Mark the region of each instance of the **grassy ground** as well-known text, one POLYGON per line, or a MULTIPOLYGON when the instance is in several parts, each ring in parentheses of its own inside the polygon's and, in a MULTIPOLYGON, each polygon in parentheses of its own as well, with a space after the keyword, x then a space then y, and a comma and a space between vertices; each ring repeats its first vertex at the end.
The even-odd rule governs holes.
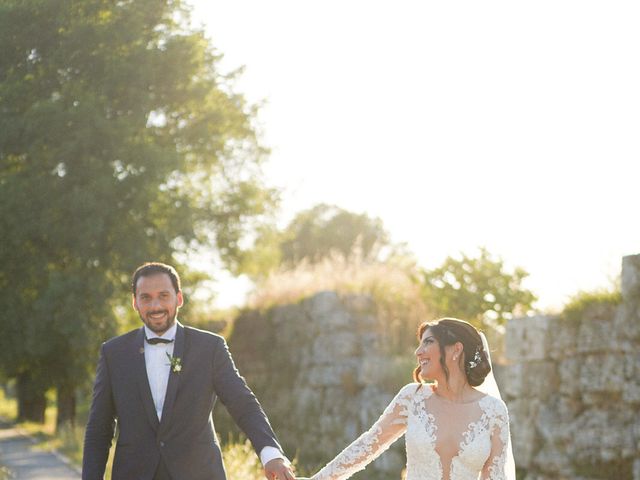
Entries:
MULTIPOLYGON (((56 450, 68 458, 75 465, 81 468, 82 458, 85 419, 81 421, 81 425, 74 428, 68 428, 56 433, 55 429, 56 407, 51 405, 46 408, 44 424, 25 422, 16 425, 37 440, 35 447, 45 450, 56 450)), ((223 456, 227 473, 229 478, 240 478, 244 480, 264 480, 262 466, 249 441, 243 442, 226 442, 223 446, 223 456)), ((4 390, 0 387, 0 418, 10 421, 16 417, 17 411, 17 405, 15 399, 7 397, 4 390)), ((114 448, 111 449, 105 477, 110 479, 114 448)), ((0 466, 0 480, 4 480, 10 478, 7 471, 0 466)))

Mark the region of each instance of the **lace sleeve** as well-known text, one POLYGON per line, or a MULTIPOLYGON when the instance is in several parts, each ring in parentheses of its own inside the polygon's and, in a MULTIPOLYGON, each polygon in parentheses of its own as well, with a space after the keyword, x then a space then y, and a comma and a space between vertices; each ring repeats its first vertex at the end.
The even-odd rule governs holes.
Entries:
POLYGON ((319 472, 310 479, 312 480, 345 480, 357 472, 362 470, 379 456, 406 431, 408 406, 411 384, 403 388, 396 396, 373 426, 345 449, 319 472))
POLYGON ((508 413, 505 404, 500 401, 496 408, 491 423, 491 449, 490 454, 482 470, 481 480, 515 480, 515 471, 513 466, 510 441, 509 422, 508 413))

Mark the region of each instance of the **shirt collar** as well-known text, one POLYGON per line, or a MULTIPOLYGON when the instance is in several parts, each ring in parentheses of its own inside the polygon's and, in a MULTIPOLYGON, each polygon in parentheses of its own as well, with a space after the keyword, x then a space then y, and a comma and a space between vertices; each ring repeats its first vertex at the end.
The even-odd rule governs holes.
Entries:
POLYGON ((177 329, 177 320, 172 327, 168 330, 161 336, 158 335, 147 327, 148 326, 144 325, 145 334, 147 339, 152 338, 156 338, 156 337, 165 339, 170 340, 175 340, 176 333, 177 329))

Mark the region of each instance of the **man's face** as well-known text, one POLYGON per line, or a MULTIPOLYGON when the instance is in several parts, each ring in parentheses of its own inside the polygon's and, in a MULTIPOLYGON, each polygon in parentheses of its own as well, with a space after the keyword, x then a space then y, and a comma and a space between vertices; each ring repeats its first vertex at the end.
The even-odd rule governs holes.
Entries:
POLYGON ((139 314, 144 324, 151 330, 157 334, 161 335, 174 325, 179 307, 183 304, 182 292, 176 292, 168 274, 163 273, 153 275, 140 277, 137 282, 136 287, 136 293, 133 299, 133 307, 139 314))

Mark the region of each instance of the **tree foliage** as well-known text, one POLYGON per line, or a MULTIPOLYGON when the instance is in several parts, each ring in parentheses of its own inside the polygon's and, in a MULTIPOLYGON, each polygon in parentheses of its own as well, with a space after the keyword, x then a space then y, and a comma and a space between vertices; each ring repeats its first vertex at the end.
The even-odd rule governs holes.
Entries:
POLYGON ((346 259, 355 254, 363 261, 378 260, 382 249, 391 246, 389 235, 379 218, 372 218, 365 214, 354 213, 334 205, 319 204, 307 210, 300 211, 282 231, 272 227, 263 229, 244 265, 244 271, 255 277, 265 274, 277 267, 291 268, 304 260, 310 263, 316 263, 332 255, 338 255, 346 259))
POLYGON ((456 317, 467 320, 478 326, 489 325, 494 326, 503 324, 515 315, 523 314, 530 310, 536 299, 535 295, 523 286, 522 282, 529 274, 521 268, 516 268, 512 271, 507 271, 502 260, 491 255, 486 249, 482 248, 476 258, 464 254, 459 258, 448 257, 441 266, 423 272, 424 293, 425 301, 438 315, 456 317))
POLYGON ((4 239, 0 248, 0 302, 3 306, 0 363, 7 377, 28 374, 43 385, 77 385, 93 370, 98 344, 116 331, 113 297, 126 299, 128 275, 139 263, 152 259, 174 262, 172 253, 200 246, 212 247, 229 266, 240 257, 239 243, 251 223, 273 205, 274 193, 262 184, 260 166, 264 152, 257 141, 253 126, 253 109, 233 88, 234 74, 224 75, 218 69, 219 56, 201 32, 189 27, 189 13, 178 0, 146 0, 107 2, 100 0, 4 0, 0 5, 0 42, 4 48, 0 61, 0 230, 4 239))

